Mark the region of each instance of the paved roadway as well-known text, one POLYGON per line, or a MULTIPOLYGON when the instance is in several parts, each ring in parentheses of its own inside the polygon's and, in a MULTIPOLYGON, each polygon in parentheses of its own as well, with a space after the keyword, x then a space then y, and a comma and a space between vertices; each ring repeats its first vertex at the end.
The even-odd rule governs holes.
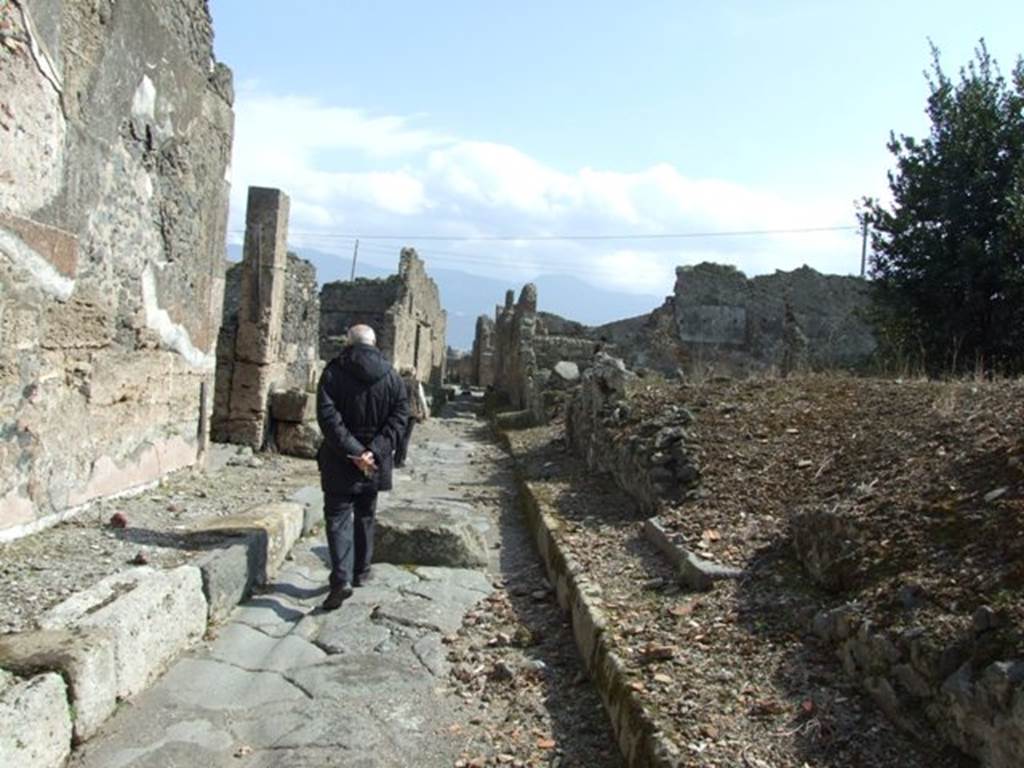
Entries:
MULTIPOLYGON (((99 734, 77 750, 70 763, 74 768, 191 768, 225 766, 240 768, 452 766, 460 746, 450 737, 451 727, 467 718, 462 701, 445 690, 448 663, 441 637, 458 629, 465 611, 492 591, 490 580, 484 571, 375 564, 375 579, 335 612, 325 614, 317 608, 326 593, 326 548, 319 533, 300 542, 273 585, 236 610, 231 621, 217 628, 215 637, 178 660, 154 686, 121 707, 99 734)), ((435 419, 421 428, 410 456, 411 471, 404 471, 387 505, 448 506, 459 503, 458 485, 481 480, 488 467, 474 462, 473 430, 452 431, 435 419)), ((485 515, 475 522, 486 529, 485 515)))

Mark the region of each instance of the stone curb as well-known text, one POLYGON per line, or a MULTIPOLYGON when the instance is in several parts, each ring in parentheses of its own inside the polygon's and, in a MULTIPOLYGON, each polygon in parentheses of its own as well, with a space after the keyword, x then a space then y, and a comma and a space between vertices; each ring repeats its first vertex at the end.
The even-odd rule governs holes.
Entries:
POLYGON ((739 579, 744 572, 740 569, 723 565, 701 558, 689 550, 679 546, 671 540, 660 520, 655 516, 644 521, 643 531, 645 536, 669 561, 676 570, 681 583, 691 589, 697 591, 709 591, 715 581, 725 579, 739 579))
POLYGON ((614 651, 605 635, 606 619, 600 605, 600 587, 588 578, 585 569, 560 547, 556 533, 561 526, 558 520, 546 510, 549 506, 538 489, 544 483, 532 482, 523 477, 521 466, 507 434, 495 428, 496 441, 513 457, 523 513, 550 581, 555 590, 560 607, 569 615, 574 637, 588 674, 595 683, 623 755, 629 768, 679 768, 678 750, 656 727, 637 692, 630 687, 624 663, 614 651))
POLYGON ((605 636, 606 618, 600 607, 600 588, 587 578, 586 571, 561 548, 556 533, 561 524, 546 510, 547 504, 538 491, 538 484, 519 477, 518 481, 523 502, 522 507, 550 581, 555 589, 559 604, 570 616, 574 636, 588 673, 596 684, 626 763, 631 768, 676 768, 681 764, 674 755, 678 751, 657 728, 639 696, 629 685, 625 666, 605 636))
POLYGON ((181 653, 202 637, 210 625, 223 621, 237 604, 248 597, 254 585, 270 581, 303 533, 310 503, 282 502, 262 505, 239 514, 209 522, 194 531, 221 538, 220 545, 188 564, 166 570, 143 567, 112 575, 48 610, 39 620, 39 630, 0 637, 0 765, 24 768, 56 768, 63 765, 73 745, 92 737, 121 701, 133 697, 154 682, 181 653))

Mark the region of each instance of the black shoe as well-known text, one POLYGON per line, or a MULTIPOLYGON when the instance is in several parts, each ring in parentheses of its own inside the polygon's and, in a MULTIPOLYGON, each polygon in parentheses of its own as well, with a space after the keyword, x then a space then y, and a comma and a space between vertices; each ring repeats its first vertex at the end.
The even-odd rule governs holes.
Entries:
POLYGON ((331 611, 340 607, 345 600, 352 596, 353 592, 353 588, 349 584, 345 584, 336 587, 332 587, 328 596, 321 606, 324 611, 331 611))
POLYGON ((372 572, 370 568, 355 575, 352 582, 354 587, 360 587, 372 581, 372 572))

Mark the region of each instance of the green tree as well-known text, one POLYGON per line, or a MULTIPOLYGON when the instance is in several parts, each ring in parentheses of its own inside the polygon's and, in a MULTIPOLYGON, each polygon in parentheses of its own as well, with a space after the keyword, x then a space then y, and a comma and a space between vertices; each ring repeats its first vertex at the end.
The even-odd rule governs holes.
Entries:
POLYGON ((1008 84, 981 40, 972 60, 955 83, 941 70, 939 50, 932 45, 932 69, 926 75, 930 88, 926 111, 931 121, 930 135, 923 139, 891 134, 888 146, 897 163, 887 176, 893 199, 890 205, 865 197, 859 215, 872 226, 870 272, 875 290, 876 319, 885 350, 915 362, 932 374, 976 369, 1011 373, 1024 371, 1024 59, 1019 59, 1008 84))

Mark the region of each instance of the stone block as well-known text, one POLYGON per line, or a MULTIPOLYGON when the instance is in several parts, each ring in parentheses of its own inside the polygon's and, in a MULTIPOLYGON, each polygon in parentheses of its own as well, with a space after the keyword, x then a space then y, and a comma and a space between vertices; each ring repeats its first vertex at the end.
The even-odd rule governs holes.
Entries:
POLYGON ((0 669, 0 765, 11 768, 61 768, 71 752, 72 726, 65 682, 58 673, 46 673, 23 681, 0 669))
POLYGON ((272 385, 279 373, 277 366, 257 364, 250 362, 236 361, 232 374, 232 384, 230 398, 229 418, 233 420, 249 418, 254 419, 263 419, 268 409, 269 393, 272 385))
POLYGON ((278 421, 297 423, 316 421, 316 394, 300 390, 290 389, 272 393, 270 397, 270 411, 273 418, 278 421))
POLYGON ((526 429, 536 425, 536 418, 534 413, 530 410, 516 410, 497 414, 494 420, 495 426, 500 430, 511 430, 526 429))
POLYGON ((235 345, 235 352, 237 360, 252 364, 267 365, 275 361, 278 351, 275 347, 272 330, 267 324, 257 322, 240 321, 236 334, 235 345))
POLYGON ((322 490, 317 486, 303 486, 290 496, 287 500, 303 505, 304 517, 302 535, 305 536, 312 532, 323 520, 323 510, 324 502, 322 490))
POLYGON ((645 521, 643 529, 645 537, 659 549, 676 569, 681 583, 694 590, 703 591, 709 590, 716 580, 740 578, 742 570, 708 561, 677 545, 670 539, 658 518, 650 518, 645 521))
POLYGON ((283 454, 310 459, 315 459, 323 439, 317 422, 294 423, 290 422, 278 422, 275 427, 275 443, 278 451, 283 454))
POLYGON ((114 639, 106 630, 97 629, 49 630, 21 633, 0 637, 0 667, 25 676, 45 672, 56 672, 70 685, 68 694, 75 713, 73 726, 75 742, 80 742, 92 736, 113 712, 117 702, 117 680, 114 639))
POLYGON ((238 536, 224 546, 205 553, 195 563, 201 572, 203 589, 208 605, 208 623, 221 623, 229 616, 236 606, 249 596, 258 577, 266 572, 266 549, 259 535, 238 536))
POLYGON ((133 696, 147 687, 177 655, 202 636, 206 629, 207 607, 199 569, 192 566, 182 566, 171 570, 161 571, 146 567, 110 576, 52 608, 40 617, 39 624, 42 629, 71 630, 105 629, 113 636, 117 674, 117 694, 121 699, 133 696))
POLYGON ((261 505, 244 512, 207 521, 198 530, 211 532, 236 533, 245 536, 256 536, 257 546, 262 548, 263 556, 256 561, 264 565, 255 573, 256 583, 263 584, 273 578, 293 546, 301 535, 304 521, 304 509, 302 505, 294 502, 279 502, 261 505))
POLYGON ((461 515, 447 514, 443 507, 429 509, 402 507, 378 511, 373 562, 474 568, 487 565, 487 548, 482 534, 461 515))
POLYGON ((93 349, 107 347, 112 343, 114 337, 116 312, 114 307, 106 305, 100 297, 90 299, 76 294, 63 304, 51 304, 46 308, 44 332, 39 344, 46 349, 93 349))
POLYGON ((223 423, 215 438, 220 441, 245 446, 251 449, 262 449, 265 437, 265 422, 261 419, 233 419, 223 423))
POLYGON ((710 589, 715 581, 726 579, 736 579, 742 575, 742 570, 712 562, 701 558, 691 552, 686 552, 684 557, 678 568, 680 581, 692 589, 700 591, 706 591, 710 589))
POLYGON ((552 369, 552 375, 549 383, 554 386, 571 386, 579 382, 580 376, 579 366, 574 362, 564 360, 557 363, 552 369))

